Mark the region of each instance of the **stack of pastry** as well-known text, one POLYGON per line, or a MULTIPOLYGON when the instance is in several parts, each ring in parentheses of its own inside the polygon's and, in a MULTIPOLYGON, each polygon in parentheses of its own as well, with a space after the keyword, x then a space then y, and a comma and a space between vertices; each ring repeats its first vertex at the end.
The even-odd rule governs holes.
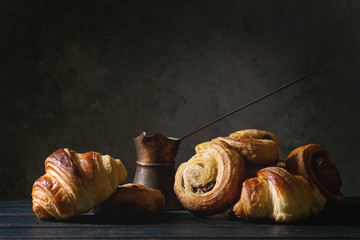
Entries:
MULTIPOLYGON (((219 137, 211 141, 202 143, 196 146, 196 154, 188 161, 180 165, 176 173, 175 179, 174 190, 183 207, 199 215, 208 215, 220 213, 230 209, 238 218, 246 220, 257 219, 269 219, 279 222, 287 222, 303 219, 311 215, 320 213, 324 209, 326 202, 328 206, 337 206, 342 200, 340 175, 334 161, 326 150, 321 145, 311 144, 297 148, 290 153, 285 163, 279 161, 280 150, 278 138, 274 134, 264 131, 251 129, 238 131, 226 137, 219 137)), ((46 219, 55 218, 59 220, 64 220, 88 211, 95 207, 94 212, 102 215, 122 218, 130 216, 135 217, 153 216, 165 209, 165 199, 161 192, 136 184, 129 184, 118 186, 127 178, 127 171, 120 160, 95 152, 89 152, 81 154, 66 148, 55 151, 45 161, 45 174, 35 181, 32 191, 33 203, 33 210, 39 219, 46 219)))
POLYGON ((196 154, 188 161, 180 165, 176 173, 175 179, 174 190, 182 206, 196 214, 205 215, 219 213, 230 208, 237 217, 245 220, 256 219, 268 219, 278 222, 286 222, 304 219, 313 214, 318 214, 324 209, 326 201, 334 205, 339 204, 342 196, 339 190, 341 183, 339 174, 334 162, 324 148, 315 144, 308 145, 298 148, 291 153, 285 163, 279 161, 280 150, 278 138, 274 134, 264 131, 252 129, 248 130, 242 130, 231 134, 227 137, 219 137, 209 142, 202 143, 196 146, 196 154))
POLYGON ((279 160, 280 152, 279 141, 276 135, 265 131, 253 129, 244 130, 238 131, 229 135, 229 137, 219 137, 218 139, 226 142, 237 150, 244 158, 246 162, 246 178, 256 177, 256 172, 261 169, 269 166, 273 166, 277 164, 279 160))

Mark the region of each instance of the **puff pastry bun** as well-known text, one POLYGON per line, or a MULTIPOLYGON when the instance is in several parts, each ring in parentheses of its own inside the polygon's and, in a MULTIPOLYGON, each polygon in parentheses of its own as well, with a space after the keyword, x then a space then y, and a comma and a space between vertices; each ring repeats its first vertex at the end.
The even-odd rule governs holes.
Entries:
POLYGON ((159 214, 164 210, 165 206, 165 198, 163 194, 159 190, 155 189, 147 188, 140 184, 134 184, 130 183, 119 186, 115 192, 104 202, 100 204, 94 208, 94 213, 121 219, 127 218, 131 218, 146 217, 155 216, 159 214))
POLYGON ((278 167, 268 167, 257 172, 258 177, 248 179, 243 183, 241 197, 239 201, 233 206, 233 211, 237 217, 245 220, 254 219, 269 219, 278 222, 287 222, 304 219, 312 214, 317 214, 324 208, 326 200, 320 193, 317 187, 310 182, 303 176, 297 176, 290 173, 285 169, 278 167))
POLYGON ((241 155, 234 149, 225 142, 215 139, 209 142, 202 143, 196 146, 196 155, 186 162, 181 164, 176 172, 174 190, 182 206, 196 214, 205 215, 219 213, 230 208, 240 197, 241 185, 245 177, 245 164, 241 155))
POLYGON ((245 130, 240 130, 229 135, 229 137, 236 140, 243 139, 256 139, 271 140, 277 143, 277 145, 279 145, 279 141, 276 135, 272 133, 263 130, 255 129, 243 129, 245 130))
POLYGON ((60 149, 51 154, 45 161, 45 174, 35 181, 32 191, 33 205, 33 210, 39 219, 49 219, 53 217, 59 220, 67 219, 76 215, 87 212, 96 205, 106 200, 115 191, 117 187, 127 176, 127 172, 122 162, 118 159, 114 159, 108 155, 102 155, 96 152, 89 152, 81 154, 66 148, 60 149))
POLYGON ((267 166, 275 164, 279 159, 280 151, 278 138, 274 134, 262 130, 252 129, 245 130, 241 130, 231 134, 227 137, 220 137, 219 139, 226 142, 230 145, 236 148, 241 154, 244 158, 246 162, 251 165, 267 165, 267 166))
POLYGON ((334 161, 325 148, 320 145, 316 144, 311 144, 303 146, 297 148, 290 153, 286 160, 286 167, 290 173, 301 175, 306 177, 318 187, 320 191, 326 198, 329 204, 334 206, 339 205, 341 201, 343 196, 340 190, 341 184, 342 184, 339 171, 334 161))

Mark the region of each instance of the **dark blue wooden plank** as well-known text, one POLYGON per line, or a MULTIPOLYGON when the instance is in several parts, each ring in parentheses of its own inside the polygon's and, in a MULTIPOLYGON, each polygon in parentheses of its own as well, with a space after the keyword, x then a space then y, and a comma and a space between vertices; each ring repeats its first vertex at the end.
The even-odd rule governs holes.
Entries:
POLYGON ((351 226, 336 228, 331 228, 324 226, 303 226, 300 228, 290 225, 270 225, 266 224, 254 225, 244 224, 235 228, 232 226, 188 226, 184 227, 174 226, 164 226, 138 225, 114 226, 101 226, 73 227, 69 226, 48 228, 30 227, 0 228, 0 238, 7 238, 11 237, 18 238, 92 238, 117 238, 121 237, 156 238, 164 237, 169 238, 183 237, 200 238, 210 238, 214 237, 219 238, 274 238, 278 237, 285 238, 310 238, 314 237, 319 238, 360 238, 359 226, 351 226))
POLYGON ((99 218, 91 213, 80 215, 68 221, 61 222, 57 221, 42 221, 37 219, 31 208, 31 201, 27 200, 0 200, 0 238, 40 238, 49 239, 54 238, 58 239, 63 238, 117 238, 126 237, 149 238, 176 238, 174 237, 208 238, 270 238, 360 238, 360 198, 346 198, 343 205, 336 210, 325 212, 320 216, 311 218, 301 222, 286 224, 244 222, 228 216, 214 219, 197 217, 186 211, 176 211, 168 212, 160 218, 154 220, 131 222, 123 220, 119 221, 99 218))

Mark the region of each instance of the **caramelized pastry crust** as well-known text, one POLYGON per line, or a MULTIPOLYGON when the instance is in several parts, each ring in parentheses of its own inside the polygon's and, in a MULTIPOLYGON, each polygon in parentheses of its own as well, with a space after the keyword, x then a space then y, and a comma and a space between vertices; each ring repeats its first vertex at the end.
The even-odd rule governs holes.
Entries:
POLYGON ((234 147, 239 151, 246 161, 247 165, 257 165, 270 166, 275 164, 279 159, 280 151, 278 138, 273 134, 269 132, 261 130, 253 129, 247 129, 235 132, 229 135, 229 137, 220 137, 220 140, 225 141, 230 145, 234 147))
POLYGON ((256 219, 269 219, 278 222, 289 222, 303 219, 313 214, 317 214, 324 208, 326 200, 320 193, 317 187, 307 180, 305 177, 293 175, 283 168, 277 167, 268 167, 257 172, 258 177, 248 179, 243 183, 241 196, 239 201, 233 206, 233 211, 237 217, 245 220, 256 219))
POLYGON ((343 196, 340 190, 341 184, 342 184, 339 171, 334 161, 325 148, 320 145, 316 144, 311 144, 296 148, 290 153, 286 160, 286 167, 290 173, 301 175, 306 177, 318 187, 321 193, 325 196, 327 200, 330 205, 338 205, 341 201, 343 196))
POLYGON ((175 179, 174 190, 182 206, 196 214, 207 215, 221 212, 230 208, 240 196, 241 189, 241 185, 245 177, 245 164, 241 155, 225 142, 215 139, 214 141, 202 143, 196 146, 196 154, 188 161, 180 165, 176 173, 175 179))
POLYGON ((165 198, 161 191, 154 189, 147 188, 142 185, 138 184, 124 184, 126 185, 119 186, 116 191, 112 194, 110 198, 105 201, 94 208, 94 214, 101 214, 121 219, 125 218, 144 217, 148 217, 157 215, 163 211, 165 207, 165 198))
POLYGON ((244 158, 246 162, 251 165, 267 165, 267 166, 275 164, 279 159, 280 151, 279 146, 276 142, 272 140, 262 139, 242 139, 236 140, 229 137, 219 137, 218 139, 226 142, 230 145, 237 149, 244 158))
POLYGON ((256 139, 271 140, 277 143, 277 145, 279 145, 279 141, 276 135, 272 133, 266 131, 255 129, 244 129, 246 130, 241 130, 233 133, 229 135, 229 137, 236 140, 245 139, 256 139))
POLYGON ((127 176, 127 172, 122 162, 118 159, 114 159, 108 155, 102 155, 96 152, 89 152, 82 154, 66 149, 60 149, 51 154, 45 161, 45 174, 35 181, 32 190, 33 206, 33 210, 39 219, 49 219, 53 217, 59 220, 67 219, 76 215, 87 212, 96 205, 104 201, 115 191, 117 187, 127 176))

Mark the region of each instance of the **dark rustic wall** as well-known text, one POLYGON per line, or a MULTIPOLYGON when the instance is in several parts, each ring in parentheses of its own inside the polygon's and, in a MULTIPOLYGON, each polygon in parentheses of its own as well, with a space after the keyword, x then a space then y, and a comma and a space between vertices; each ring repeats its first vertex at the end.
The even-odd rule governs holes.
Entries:
POLYGON ((307 80, 220 122, 182 141, 176 160, 177 165, 192 157, 195 144, 245 128, 260 128, 277 134, 280 140, 283 159, 293 148, 310 143, 320 143, 328 149, 337 163, 343 180, 342 190, 346 196, 360 195, 358 140, 360 134, 358 126, 359 117, 360 1, 136 1, 1 1, 0 3, 0 14, 1 146, 0 197, 30 197, 32 184, 44 171, 44 160, 50 153, 63 146, 82 152, 93 150, 119 158, 125 163, 130 175, 127 181, 131 181, 134 175, 136 157, 132 139, 145 130, 151 135, 157 131, 167 136, 179 137, 207 122, 306 73, 310 76, 307 80))

